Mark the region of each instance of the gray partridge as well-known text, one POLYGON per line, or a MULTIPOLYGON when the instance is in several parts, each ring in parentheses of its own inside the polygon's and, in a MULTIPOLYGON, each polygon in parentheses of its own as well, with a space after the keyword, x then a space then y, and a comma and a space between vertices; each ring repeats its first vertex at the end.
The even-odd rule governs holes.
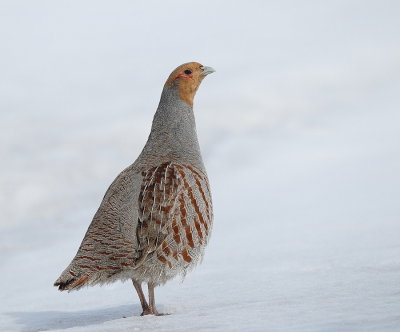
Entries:
POLYGON ((193 106, 193 99, 202 79, 215 70, 195 62, 181 65, 171 73, 164 86, 158 108, 154 116, 150 135, 141 153, 134 163, 121 172, 109 187, 87 231, 75 257, 54 284, 60 290, 77 290, 83 287, 131 279, 139 297, 143 311, 142 315, 152 314, 159 315, 155 307, 154 288, 179 275, 184 275, 201 261, 210 235, 213 217, 212 204, 209 182, 203 162, 197 137, 193 106), (149 302, 147 302, 141 287, 142 283, 148 283, 149 302))

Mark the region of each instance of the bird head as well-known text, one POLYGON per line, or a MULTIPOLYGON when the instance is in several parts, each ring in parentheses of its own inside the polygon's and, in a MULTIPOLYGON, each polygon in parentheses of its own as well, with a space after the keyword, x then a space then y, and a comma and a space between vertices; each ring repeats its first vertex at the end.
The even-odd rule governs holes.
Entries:
POLYGON ((194 62, 189 62, 191 63, 186 63, 176 68, 170 75, 164 86, 174 87, 179 90, 179 98, 190 105, 193 105, 193 99, 200 84, 205 77, 215 71, 213 68, 201 65, 200 63, 194 62))

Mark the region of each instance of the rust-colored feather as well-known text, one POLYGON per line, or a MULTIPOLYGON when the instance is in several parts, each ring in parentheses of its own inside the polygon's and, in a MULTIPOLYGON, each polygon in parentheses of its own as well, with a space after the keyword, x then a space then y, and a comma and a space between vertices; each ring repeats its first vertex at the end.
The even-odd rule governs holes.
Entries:
MULTIPOLYGON (((180 269, 185 270, 190 267, 191 263, 197 263, 202 254, 202 250, 207 242, 212 220, 211 203, 211 196, 208 188, 208 180, 206 174, 193 166, 169 162, 160 165, 143 172, 143 180, 139 197, 140 223, 137 234, 139 249, 143 252, 151 248, 159 264, 163 264, 170 269, 180 269)), ((154 263, 149 255, 148 260, 150 270, 154 263)))

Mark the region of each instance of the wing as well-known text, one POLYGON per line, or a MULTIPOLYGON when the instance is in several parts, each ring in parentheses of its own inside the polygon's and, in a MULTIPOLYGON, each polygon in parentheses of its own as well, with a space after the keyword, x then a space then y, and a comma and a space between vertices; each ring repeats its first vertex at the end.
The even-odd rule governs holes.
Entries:
POLYGON ((142 173, 143 179, 139 197, 139 226, 137 227, 138 249, 141 253, 141 262, 145 265, 143 270, 153 276, 159 276, 160 280, 176 273, 184 273, 187 268, 197 262, 201 258, 204 248, 208 241, 212 224, 212 209, 211 196, 206 172, 192 166, 169 162, 150 169, 142 173), (162 270, 166 265, 170 269, 166 272, 162 270))
POLYGON ((59 286, 59 290, 67 290, 78 289, 82 286, 110 282, 121 278, 121 273, 133 266, 139 255, 137 249, 138 245, 136 235, 136 230, 138 222, 138 198, 142 176, 129 167, 116 178, 107 191, 100 206, 93 219, 74 259, 57 280, 54 285, 59 286))

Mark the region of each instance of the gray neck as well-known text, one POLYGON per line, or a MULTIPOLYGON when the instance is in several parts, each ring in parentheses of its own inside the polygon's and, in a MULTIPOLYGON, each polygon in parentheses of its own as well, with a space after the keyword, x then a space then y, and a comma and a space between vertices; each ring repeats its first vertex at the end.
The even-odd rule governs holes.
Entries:
POLYGON ((196 129, 193 107, 182 101, 179 97, 178 87, 174 86, 165 86, 162 93, 159 105, 153 119, 152 127, 150 135, 140 157, 152 163, 158 163, 161 158, 163 162, 171 161, 183 163, 188 163, 198 167, 204 168, 200 152, 196 129))

